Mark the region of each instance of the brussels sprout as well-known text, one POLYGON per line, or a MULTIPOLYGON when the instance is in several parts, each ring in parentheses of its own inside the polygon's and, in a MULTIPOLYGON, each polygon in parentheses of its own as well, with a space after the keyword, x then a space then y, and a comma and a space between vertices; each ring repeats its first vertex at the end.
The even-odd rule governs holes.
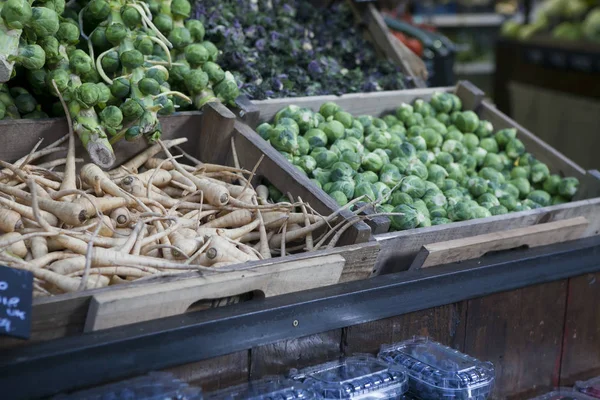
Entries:
POLYGON ((424 201, 421 199, 414 199, 412 206, 422 213, 426 218, 430 218, 430 213, 428 208, 424 201))
POLYGON ((436 115, 436 119, 440 122, 446 126, 450 125, 451 123, 451 119, 449 114, 445 113, 439 113, 436 115))
POLYGON ((457 181, 460 182, 464 179, 465 175, 465 171, 463 166, 457 163, 452 163, 444 167, 448 173, 448 177, 457 181))
POLYGON ((446 140, 442 146, 441 151, 451 154, 454 161, 458 161, 462 159, 466 153, 466 150, 463 144, 456 140, 450 139, 446 140))
POLYGON ((447 212, 446 208, 442 207, 434 207, 429 210, 430 214, 431 220, 432 225, 436 225, 432 222, 435 220, 443 219, 447 219, 447 212))
POLYGON ((371 202, 376 200, 376 197, 372 187, 372 184, 368 182, 364 181, 364 182, 357 183, 355 188, 354 195, 357 198, 363 196, 367 197, 366 198, 365 200, 371 202))
POLYGON ((327 136, 329 142, 333 143, 338 139, 343 138, 345 129, 343 124, 338 121, 334 120, 320 124, 318 128, 322 130, 327 136))
POLYGON ((408 194, 414 199, 421 198, 425 193, 425 184, 422 179, 416 176, 407 176, 402 179, 400 187, 401 191, 408 194))
POLYGON ((550 175, 550 173, 549 169, 546 164, 539 162, 538 162, 531 167, 531 176, 530 178, 532 183, 538 183, 542 182, 547 179, 550 175))
POLYGON ((478 175, 482 178, 489 181, 497 184, 501 184, 505 182, 505 179, 501 172, 500 172, 496 169, 492 167, 484 167, 479 171, 478 175))
POLYGON ((207 61, 210 57, 210 55, 204 47, 200 44, 192 45, 193 41, 191 34, 189 30, 183 26, 174 26, 168 35, 168 39, 172 44, 175 49, 181 50, 185 49, 186 57, 187 60, 187 49, 190 45, 195 46, 199 46, 205 51, 206 59, 203 61, 207 61))
POLYGON ((467 184, 468 189, 472 196, 478 197, 487 192, 489 187, 487 181, 483 178, 479 177, 476 177, 468 179, 467 184))
POLYGON ((579 186, 579 182, 577 178, 572 177, 568 177, 562 179, 558 186, 558 194, 563 197, 567 199, 571 199, 577 192, 579 186))
POLYGON ((93 62, 89 56, 82 50, 77 49, 70 55, 69 64, 70 67, 73 72, 80 75, 88 72, 93 69, 93 62))
POLYGON ((528 211, 532 209, 529 205, 521 203, 520 203, 516 205, 516 207, 511 211, 517 212, 524 211, 528 211))
POLYGON ((279 123, 280 119, 284 118, 288 118, 293 119, 293 117, 300 109, 298 106, 294 105, 288 105, 277 112, 274 117, 274 123, 277 124, 279 123))
MULTIPOLYGON (((271 144, 275 149, 293 154, 295 154, 298 150, 298 145, 297 136, 293 129, 286 126, 278 125, 272 129, 269 133, 269 140, 271 144)), ((337 156, 336 159, 337 162, 337 156)))
POLYGON ((406 175, 410 175, 419 177, 420 179, 425 180, 428 178, 428 168, 420 161, 416 159, 412 159, 407 166, 404 172, 406 175))
MULTIPOLYGON (((450 179, 446 178, 448 179, 444 179, 441 185, 438 185, 440 189, 444 192, 448 190, 455 189, 459 186, 457 181, 450 179)), ((429 172, 429 177, 431 181, 432 175, 432 171, 429 172)), ((448 172, 444 169, 446 176, 448 172)))
POLYGON ((503 129, 498 131, 495 135, 495 139, 501 149, 504 149, 511 140, 516 139, 517 131, 516 129, 512 128, 506 128, 508 129, 503 129))
POLYGON ((101 61, 102 68, 106 74, 112 74, 116 72, 120 69, 120 64, 119 55, 117 51, 110 51, 104 55, 101 61))
POLYGON ((415 113, 405 118, 407 119, 403 121, 404 123, 406 128, 409 128, 413 126, 423 126, 424 124, 424 119, 422 115, 417 113, 415 113))
POLYGON ((430 104, 425 101, 421 99, 418 99, 413 102, 413 106, 414 112, 420 114, 424 117, 431 116, 435 113, 433 108, 430 104))
MULTIPOLYGON (((193 44, 190 44, 185 47, 184 54, 186 60, 192 67, 202 65, 207 62, 209 58, 209 54, 205 47, 202 44, 197 43, 193 44)), ((178 31, 173 31, 172 34, 174 34, 178 31)), ((224 73, 223 72, 223 77, 221 77, 221 81, 224 77, 224 73)))
POLYGON ((512 159, 518 159, 521 155, 525 153, 525 147, 523 143, 518 139, 514 138, 516 139, 511 139, 506 145, 506 155, 512 159))
POLYGON ((353 151, 361 155, 364 153, 364 147, 360 140, 356 138, 352 137, 347 137, 349 138, 344 139, 344 142, 350 146, 352 146, 353 151))
MULTIPOLYGON (((425 203, 428 209, 439 208, 444 208, 447 206, 448 202, 445 195, 441 191, 437 190, 428 190, 425 194, 422 199, 425 203)), ((443 215, 436 215, 439 216, 445 216, 443 215)))
POLYGON ((379 172, 383 166, 383 161, 379 155, 374 153, 369 153, 364 155, 362 161, 362 165, 363 169, 374 172, 379 172))
POLYGON ((390 162, 390 160, 387 150, 381 149, 375 149, 372 153, 377 155, 381 158, 383 165, 389 164, 390 162))
POLYGON ((298 146, 298 154, 302 156, 306 155, 308 154, 310 150, 310 146, 307 140, 302 136, 297 136, 298 146))
POLYGON ((367 182, 372 184, 376 183, 379 179, 378 175, 375 172, 371 171, 366 171, 361 173, 360 173, 355 176, 355 180, 357 183, 360 182, 367 182))
POLYGON ((570 201, 568 199, 563 197, 559 195, 555 195, 557 196, 553 196, 551 202, 552 205, 555 205, 567 203, 570 201))
POLYGON ((490 205, 489 207, 485 207, 489 209, 491 206, 496 206, 500 205, 499 199, 497 197, 490 193, 483 193, 483 194, 478 197, 477 196, 477 201, 480 205, 484 206, 484 204, 486 204, 490 205))
POLYGON ((461 132, 466 133, 472 133, 476 131, 478 127, 480 122, 478 116, 472 111, 466 111, 457 115, 454 123, 461 132))
POLYGON ((418 151, 422 151, 427 149, 427 144, 424 138, 420 136, 416 136, 408 139, 408 142, 413 145, 417 152, 418 151))
POLYGON ((489 153, 498 153, 499 150, 498 145, 495 139, 493 138, 482 138, 480 142, 480 147, 487 151, 489 155, 489 153))
POLYGON ((464 136, 464 134, 459 131, 455 129, 450 129, 446 135, 445 138, 447 140, 454 140, 462 143, 464 136))
POLYGON ((493 133, 493 125, 488 121, 482 121, 484 120, 480 121, 474 133, 481 139, 490 137, 493 133))
POLYGON ((86 13, 85 15, 90 18, 97 21, 101 21, 106 19, 110 13, 110 7, 107 1, 103 0, 91 0, 84 9, 86 13))
POLYGON ((119 98, 124 98, 128 96, 130 91, 130 82, 128 79, 121 77, 114 79, 112 84, 110 87, 111 93, 114 97, 119 98))
POLYGON ((527 199, 528 199, 542 206, 547 206, 551 204, 551 195, 548 193, 542 190, 534 190, 527 195, 527 199))
POLYGON ((519 198, 524 199, 531 191, 531 185, 529 181, 525 178, 517 178, 510 181, 510 183, 516 187, 519 191, 519 198))
POLYGON ((407 204, 401 204, 394 208, 393 212, 399 215, 394 215, 390 217, 391 223, 391 228, 394 230, 404 230, 413 229, 420 225, 425 219, 425 216, 412 206, 407 204))
POLYGON ((344 162, 335 162, 331 167, 331 181, 350 180, 355 175, 355 170, 351 166, 344 162))
POLYGON ((469 154, 466 154, 459 162, 465 169, 467 173, 475 173, 475 172, 477 165, 477 159, 473 156, 469 154))
POLYGON ((98 87, 93 83, 84 83, 77 88, 75 96, 76 96, 76 99, 81 106, 85 108, 90 108, 95 106, 98 102, 100 93, 98 87))
MULTIPOLYGON (((381 131, 385 131, 389 128, 388 127, 384 120, 380 118, 374 117, 372 120, 372 127, 377 130, 381 131)), ((365 131, 369 128, 365 127, 365 131)))
POLYGON ((315 128, 309 130, 305 133, 304 137, 308 142, 311 150, 317 147, 322 147, 327 146, 328 140, 327 136, 322 130, 315 128))
POLYGON ((522 201, 521 204, 530 208, 531 209, 538 209, 543 207, 542 205, 530 199, 526 199, 522 201))
POLYGON ((409 104, 403 103, 395 110, 395 115, 397 119, 403 122, 405 122, 407 118, 413 115, 414 111, 413 107, 409 104))
POLYGON ((171 3, 171 14, 178 19, 185 19, 190 17, 191 11, 191 3, 187 0, 173 0, 171 3))
POLYGON ((331 171, 321 168, 315 168, 312 173, 312 175, 314 179, 320 182, 322 186, 323 186, 331 181, 331 171))
POLYGON ((474 219, 491 217, 492 215, 490 211, 486 208, 481 206, 477 207, 472 208, 472 218, 474 219))
POLYGON ((504 168, 504 164, 503 164, 501 159, 498 154, 489 152, 484 159, 483 166, 488 168, 492 168, 498 171, 502 171, 504 168))
POLYGON ((22 0, 7 0, 3 6, 0 15, 8 28, 15 29, 22 29, 28 24, 32 17, 32 9, 28 1, 22 0))
POLYGON ((412 205, 414 201, 412 197, 406 193, 404 193, 400 191, 395 191, 392 195, 390 201, 391 205, 397 206, 403 204, 412 205))
POLYGON ((317 166, 315 159, 310 156, 306 155, 304 155, 300 157, 299 158, 295 165, 301 168, 308 174, 312 173, 316 168, 317 166))
POLYGON ((453 221, 449 219, 444 217, 434 217, 432 216, 431 222, 432 226, 447 224, 452 222, 453 221))
POLYGON ((397 167, 396 168, 393 164, 389 164, 386 166, 394 168, 386 168, 386 170, 381 172, 379 177, 379 181, 385 184, 390 188, 393 188, 397 186, 403 178, 397 167))
POLYGON ((127 37, 128 30, 123 24, 119 23, 112 23, 105 29, 105 37, 112 45, 116 46, 127 37))
POLYGON ((21 114, 31 113, 35 110, 37 106, 37 102, 33 96, 27 92, 25 92, 15 96, 13 95, 14 99, 14 103, 21 114))
POLYGON ((420 126, 413 126, 408 129, 406 134, 407 138, 411 138, 415 137, 420 136, 424 129, 424 127, 420 126))
POLYGON ((511 211, 515 210, 518 204, 518 198, 514 196, 508 195, 510 194, 506 194, 504 195, 503 195, 498 198, 501 205, 505 207, 510 211, 511 211))
POLYGON ((343 111, 337 111, 334 116, 334 120, 339 122, 346 128, 351 128, 353 124, 353 118, 351 114, 343 111))
POLYGON ((463 221, 475 218, 475 210, 480 207, 476 202, 466 201, 461 201, 449 206, 447 210, 449 218, 454 221, 463 221))
POLYGON ((339 111, 341 111, 341 108, 336 104, 332 102, 326 102, 321 105, 321 106, 318 112, 326 118, 332 117, 339 111))
POLYGON ((328 194, 341 206, 345 206, 348 202, 348 199, 346 195, 341 191, 333 191, 328 194))
POLYGON ((524 153, 515 163, 515 165, 520 166, 533 166, 537 161, 533 155, 529 153, 524 153))
POLYGON ((313 182, 319 189, 322 189, 322 185, 321 184, 318 180, 314 179, 310 179, 312 183, 313 182))
POLYGON ((288 152, 280 151, 280 154, 285 158, 291 163, 295 162, 294 161, 294 156, 288 152))
POLYGON ((59 28, 56 34, 56 38, 62 43, 71 44, 78 44, 80 35, 79 27, 74 23, 66 21, 59 24, 59 28))
POLYGON ((443 138, 442 135, 433 129, 429 128, 425 128, 421 133, 421 137, 425 140, 427 148, 430 149, 441 146, 443 142, 443 138))
MULTIPOLYGON (((558 175, 554 174, 555 175, 551 175, 544 181, 543 186, 543 190, 547 192, 552 195, 557 195, 558 193, 558 188, 560 184, 562 178, 558 175)), ((524 168, 522 167, 515 167, 515 169, 520 168, 524 168)))
MULTIPOLYGON (((353 128, 345 129, 345 136, 347 139, 352 138, 354 138, 360 141, 364 141, 364 135, 362 130, 357 128, 355 126, 351 127, 353 128)), ((319 115, 321 114, 316 114, 319 115)))
POLYGON ((139 118, 143 114, 144 110, 143 106, 136 100, 132 98, 128 98, 120 105, 120 109, 124 117, 129 120, 133 120, 139 118))
POLYGON ((204 40, 201 44, 206 48, 209 53, 209 61, 211 61, 216 62, 218 57, 219 51, 215 44, 209 41, 204 40))
MULTIPOLYGON (((37 37, 41 38, 48 36, 54 36, 58 32, 59 26, 59 16, 55 11, 45 7, 33 7, 31 10, 32 14, 28 26, 32 28, 37 37)), ((22 16, 26 18, 26 15, 22 16)))
POLYGON ((383 116, 383 120, 389 128, 395 125, 400 124, 403 126, 403 123, 400 121, 398 119, 395 115, 391 114, 390 114, 383 116))
POLYGON ((444 124, 437 120, 437 118, 431 117, 426 117, 424 120, 424 124, 426 128, 430 128, 443 135, 445 135, 448 133, 448 129, 444 124))
POLYGON ((376 197, 377 200, 384 200, 385 203, 385 201, 391 194, 391 189, 386 185, 382 182, 376 182, 372 184, 372 188, 376 197))
POLYGON ((205 29, 203 24, 201 21, 194 19, 190 19, 185 22, 185 26, 189 31, 192 37, 195 42, 202 42, 204 38, 205 33, 205 29))
POLYGON ((277 126, 285 127, 291 129, 297 136, 300 132, 300 129, 297 123, 292 118, 284 117, 279 120, 277 126))
POLYGON ((123 115, 121 110, 118 107, 110 105, 100 112, 99 116, 104 125, 110 127, 116 128, 120 128, 123 120, 123 115))
POLYGON ((436 156, 435 162, 439 165, 443 167, 444 167, 454 162, 454 158, 453 157, 450 153, 444 151, 440 151, 436 156))
POLYGON ((143 134, 139 126, 137 125, 133 125, 126 130, 124 137, 126 141, 130 141, 131 142, 136 141, 142 138, 143 134))
MULTIPOLYGON (((416 155, 416 159, 422 163, 426 165, 429 163, 429 152, 426 150, 419 150, 416 155)), ((433 159, 435 159, 435 155, 434 154, 433 159)))
POLYGON ((39 69, 43 67, 46 61, 46 56, 44 51, 40 45, 34 44, 29 45, 23 45, 19 46, 18 55, 14 56, 9 56, 8 59, 10 61, 14 61, 29 70, 34 70, 39 69))
POLYGON ((529 166, 524 167, 522 166, 517 166, 512 169, 510 174, 512 179, 518 178, 522 178, 529 179, 530 174, 531 170, 529 166))
POLYGON ((379 148, 385 148, 388 146, 389 142, 388 138, 380 132, 375 132, 365 137, 365 143, 364 141, 365 146, 368 150, 373 151, 379 148))
POLYGON ((454 105, 452 97, 448 93, 436 92, 432 96, 430 103, 433 108, 439 113, 448 113, 452 111, 454 105))
POLYGON ((159 83, 154 79, 150 78, 142 78, 138 83, 138 87, 143 94, 146 95, 155 95, 159 94, 161 90, 160 87, 159 83))

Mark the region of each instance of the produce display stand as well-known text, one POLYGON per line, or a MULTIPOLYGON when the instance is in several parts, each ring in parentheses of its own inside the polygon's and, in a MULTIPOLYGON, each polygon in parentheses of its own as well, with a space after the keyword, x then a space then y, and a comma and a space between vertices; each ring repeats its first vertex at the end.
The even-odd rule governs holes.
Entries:
MULTIPOLYGON (((408 269, 419 252, 422 246, 454 239, 461 239, 521 228, 526 229, 518 234, 525 235, 536 232, 536 225, 578 217, 586 218, 586 225, 577 237, 585 237, 597 234, 600 229, 600 175, 597 171, 586 171, 498 110, 494 105, 484 99, 484 93, 468 82, 461 82, 455 87, 418 89, 388 92, 344 95, 340 97, 332 96, 323 96, 266 100, 254 103, 260 116, 256 122, 271 121, 277 111, 288 105, 292 104, 317 111, 324 102, 333 101, 346 111, 354 115, 367 115, 380 116, 392 112, 403 102, 411 103, 418 98, 427 100, 437 91, 453 92, 461 99, 464 110, 474 110, 481 119, 490 121, 496 130, 507 128, 515 128, 520 139, 535 157, 548 165, 551 171, 560 175, 577 177, 582 185, 575 202, 486 218, 397 232, 386 233, 390 222, 385 218, 376 220, 372 226, 375 238, 381 247, 376 266, 378 272, 395 272, 408 269)), ((253 135, 256 148, 264 144, 263 152, 268 156, 276 160, 279 165, 291 165, 286 159, 257 135, 253 135)), ((307 177, 292 168, 291 174, 295 174, 295 179, 321 197, 327 197, 326 193, 314 185, 307 177)))
POLYGON ((0 361, 0 387, 15 398, 35 398, 142 374, 154 370, 166 370, 209 391, 263 376, 312 365, 354 352, 377 352, 380 345, 406 339, 416 334, 426 335, 478 358, 495 363, 496 377, 493 399, 526 399, 549 391, 555 385, 572 385, 575 380, 595 376, 600 372, 600 322, 596 305, 600 300, 600 237, 596 237, 507 254, 501 253, 462 263, 380 276, 361 282, 353 282, 157 320, 3 351, 0 361))
POLYGON ((501 111, 511 116, 532 130, 550 145, 561 150, 564 154, 586 168, 598 168, 597 158, 589 149, 599 145, 596 133, 598 122, 597 116, 600 109, 600 93, 597 89, 600 78, 600 46, 582 41, 575 42, 561 41, 546 36, 536 37, 525 41, 501 39, 496 43, 496 58, 497 68, 495 76, 494 91, 495 102, 501 111), (573 136, 564 134, 566 129, 577 136, 577 140, 573 140, 573 136))
MULTIPOLYGON (((373 272, 379 245, 370 239, 370 228, 361 221, 351 227, 340 240, 341 247, 238 265, 236 271, 214 274, 184 273, 173 276, 156 277, 149 280, 49 297, 41 297, 34 300, 32 314, 32 334, 29 343, 4 337, 0 338, 0 349, 66 336, 184 313, 189 307, 198 307, 200 301, 204 308, 212 306, 213 301, 240 295, 266 297, 348 281, 368 278, 373 272)), ((162 119, 164 140, 177 136, 189 138, 184 149, 200 160, 232 166, 231 142, 233 138, 238 150, 240 165, 250 170, 263 154, 261 146, 256 147, 250 137, 256 134, 237 121, 234 114, 221 104, 210 104, 200 113, 184 113, 162 119)), ((5 145, 0 151, 0 159, 12 161, 26 155, 40 138, 50 141, 57 139, 67 131, 66 121, 61 118, 41 121, 0 122, 5 145)), ((267 179, 284 192, 300 196, 314 207, 317 212, 328 215, 338 208, 336 203, 327 196, 321 196, 306 188, 295 180, 293 167, 276 165, 274 160, 267 156, 256 171, 256 180, 267 179)), ((143 148, 145 144, 123 143, 115 147, 118 163, 123 162, 143 148)), ((84 155, 84 150, 80 148, 79 153, 84 155)))

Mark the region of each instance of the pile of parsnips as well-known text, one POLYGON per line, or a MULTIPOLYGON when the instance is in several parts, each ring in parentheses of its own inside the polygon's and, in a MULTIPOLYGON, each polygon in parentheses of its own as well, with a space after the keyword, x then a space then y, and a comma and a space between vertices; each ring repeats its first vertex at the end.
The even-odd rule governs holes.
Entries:
MULTIPOLYGON (((73 135, 67 147, 60 147, 68 140, 67 136, 45 148, 33 152, 13 164, 1 161, 0 194, 0 229, 5 232, 0 238, 0 262, 11 267, 31 271, 34 276, 34 296, 45 296, 101 287, 152 276, 190 271, 229 271, 228 265, 263 259, 298 251, 312 251, 335 246, 343 232, 362 217, 356 216, 331 225, 342 209, 328 216, 320 216, 301 199, 273 204, 268 201, 268 189, 262 185, 254 188, 250 183, 255 173, 240 168, 202 163, 186 155, 195 165, 183 164, 168 150, 185 142, 185 138, 160 142, 148 148, 116 169, 106 173, 94 164, 83 165, 77 177, 75 166, 76 162, 73 135), (67 151, 66 158, 34 164, 38 160, 67 151), (161 153, 166 158, 156 158, 161 153)), ((365 206, 355 210, 356 215, 364 210, 365 206)))

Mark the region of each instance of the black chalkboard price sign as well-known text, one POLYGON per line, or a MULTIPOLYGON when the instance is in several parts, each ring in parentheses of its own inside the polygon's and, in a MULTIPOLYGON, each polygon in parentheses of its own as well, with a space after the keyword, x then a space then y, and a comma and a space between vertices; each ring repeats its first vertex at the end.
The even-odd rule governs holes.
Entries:
POLYGON ((31 326, 32 291, 33 277, 32 272, 0 266, 0 335, 10 336, 27 339, 30 337, 31 326))

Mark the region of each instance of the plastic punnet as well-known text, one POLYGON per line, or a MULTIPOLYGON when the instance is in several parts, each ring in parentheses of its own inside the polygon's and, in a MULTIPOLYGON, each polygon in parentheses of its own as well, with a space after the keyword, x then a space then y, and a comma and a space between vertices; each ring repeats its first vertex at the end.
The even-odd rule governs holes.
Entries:
POLYGON ((283 377, 275 376, 252 381, 210 393, 205 396, 205 399, 216 400, 315 400, 319 398, 311 389, 302 383, 283 377))
POLYGON ((293 379, 300 380, 313 389, 322 399, 350 399, 371 400, 402 399, 408 388, 406 371, 402 367, 390 366, 374 357, 369 355, 357 355, 336 361, 300 370, 293 370, 289 373, 293 379))
POLYGON ((575 387, 578 391, 596 399, 600 399, 600 375, 599 377, 593 378, 586 381, 580 381, 576 382, 575 387))
POLYGON ((594 400, 594 398, 583 394, 574 389, 570 388, 558 388, 551 392, 535 398, 530 400, 594 400))
POLYGON ((492 389, 494 381, 494 366, 488 362, 483 362, 441 344, 422 337, 415 338, 391 345, 383 345, 378 358, 391 364, 406 367, 409 379, 409 394, 424 400, 483 400, 488 397, 492 389))

